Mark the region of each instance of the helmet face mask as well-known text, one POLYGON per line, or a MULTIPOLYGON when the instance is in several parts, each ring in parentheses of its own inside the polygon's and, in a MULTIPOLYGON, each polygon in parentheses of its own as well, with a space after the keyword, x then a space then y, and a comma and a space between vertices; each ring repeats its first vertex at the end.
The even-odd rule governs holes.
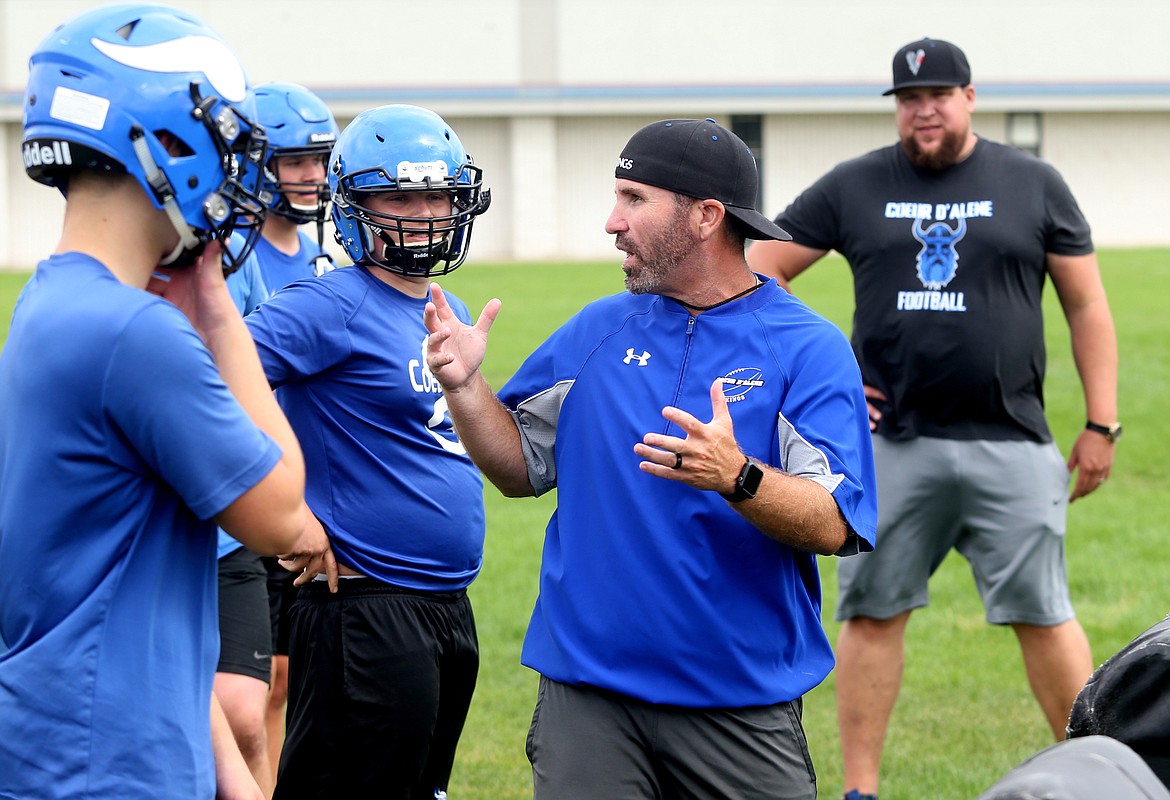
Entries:
POLYGON ((459 267, 467 256, 473 222, 490 205, 490 192, 482 188, 482 170, 473 164, 455 133, 437 114, 414 106, 399 105, 376 108, 359 115, 342 134, 331 158, 328 177, 333 199, 333 215, 337 239, 356 264, 376 266, 407 277, 420 278, 446 274, 459 267), (414 196, 426 197, 429 213, 422 216, 390 213, 373 198, 395 197, 414 210, 422 204, 407 202, 414 196), (438 192, 450 199, 438 209, 433 208, 438 192))
POLYGON ((222 253, 226 275, 239 268, 256 243, 267 213, 258 176, 267 153, 267 144, 262 128, 255 120, 241 117, 242 111, 214 97, 202 98, 197 85, 192 84, 191 90, 195 108, 194 115, 203 120, 222 162, 225 177, 217 190, 204 198, 203 215, 215 225, 211 232, 213 237, 225 243, 222 253), (244 246, 234 251, 225 246, 232 232, 242 235, 244 246))
MULTIPOLYGON (((67 195, 70 173, 81 171, 129 174, 137 180, 154 205, 165 212, 180 236, 180 244, 166 260, 173 265, 189 264, 211 239, 226 240, 242 219, 259 226, 266 210, 259 198, 259 167, 265 152, 264 132, 255 122, 254 105, 242 67, 219 35, 191 15, 161 6, 127 5, 102 8, 82 14, 59 27, 33 51, 24 103, 24 156, 26 172, 35 180, 58 188, 67 195)), ((225 247, 225 264, 241 263, 249 248, 228 255, 225 247)))
POLYGON ((322 101, 307 88, 294 83, 274 82, 255 87, 258 120, 265 130, 268 141, 268 153, 264 162, 262 196, 266 206, 271 212, 296 223, 323 222, 328 214, 329 192, 325 176, 325 167, 339 131, 333 115, 322 101), (311 181, 282 178, 282 162, 304 158, 319 159, 322 168, 319 180, 311 181), (313 202, 298 201, 298 195, 313 195, 313 202))
MULTIPOLYGON (((271 157, 265 172, 266 189, 269 184, 272 188, 273 199, 267 202, 273 212, 300 224, 325 220, 328 213, 329 193, 327 181, 282 180, 281 174, 289 169, 280 161, 297 157, 294 153, 271 157), (315 198, 311 204, 294 201, 300 197, 311 195, 315 198)), ((320 164, 322 177, 324 178, 330 147, 323 151, 310 156, 320 164)))

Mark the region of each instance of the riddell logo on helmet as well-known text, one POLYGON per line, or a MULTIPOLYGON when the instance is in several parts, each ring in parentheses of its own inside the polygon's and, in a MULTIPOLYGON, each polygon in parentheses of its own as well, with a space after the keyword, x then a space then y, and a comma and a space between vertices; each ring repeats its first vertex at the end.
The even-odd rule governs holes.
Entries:
POLYGON ((326 133, 310 133, 310 143, 315 143, 334 142, 336 138, 335 134, 331 132, 326 133))
POLYGON ((628 170, 632 169, 634 164, 633 159, 627 158, 619 157, 616 164, 617 168, 628 170))
POLYGON ((72 161, 69 142, 62 140, 36 140, 25 143, 23 149, 23 160, 26 169, 35 166, 72 165, 72 161))

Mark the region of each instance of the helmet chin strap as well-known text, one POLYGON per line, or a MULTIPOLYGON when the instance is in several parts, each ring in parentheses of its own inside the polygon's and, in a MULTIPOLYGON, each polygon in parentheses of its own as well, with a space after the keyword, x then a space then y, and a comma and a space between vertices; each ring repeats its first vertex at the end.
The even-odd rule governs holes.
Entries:
POLYGON ((158 166, 149 150, 143 131, 136 126, 130 133, 132 145, 148 183, 161 203, 164 211, 180 237, 175 249, 160 262, 163 267, 175 262, 185 250, 193 250, 199 247, 200 241, 183 216, 177 204, 172 186, 166 176, 158 166))
POLYGON ((168 266, 176 262, 187 248, 186 247, 182 237, 180 237, 172 251, 162 259, 161 259, 158 266, 168 266))
POLYGON ((317 236, 318 254, 313 260, 314 275, 318 277, 336 268, 332 258, 326 251, 324 244, 324 218, 318 218, 316 222, 317 236))

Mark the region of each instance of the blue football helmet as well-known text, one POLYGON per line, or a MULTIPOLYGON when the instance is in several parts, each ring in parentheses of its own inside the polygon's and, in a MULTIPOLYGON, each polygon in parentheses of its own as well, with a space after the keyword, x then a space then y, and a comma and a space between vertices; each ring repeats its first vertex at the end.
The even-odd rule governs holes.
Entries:
POLYGON ((323 173, 339 131, 338 125, 325 103, 307 88, 294 83, 273 82, 257 86, 255 90, 257 120, 263 127, 267 136, 268 148, 262 191, 262 198, 270 211, 300 224, 325 221, 329 198, 328 182, 323 179, 319 184, 281 182, 275 159, 287 156, 318 156, 321 160, 323 173), (316 194, 318 201, 311 205, 293 203, 286 192, 316 194))
POLYGON ((388 105, 362 112, 343 130, 333 151, 328 170, 337 240, 356 264, 375 265, 407 277, 425 277, 446 274, 457 268, 467 256, 473 221, 490 206, 490 191, 482 188, 482 170, 474 165, 454 131, 436 113, 412 105, 388 105), (451 214, 443 216, 403 217, 375 212, 365 202, 372 194, 405 192, 433 192, 439 190, 451 193, 451 214), (425 240, 407 241, 407 232, 412 240, 426 232, 425 240))
POLYGON ((24 101, 23 159, 28 175, 67 194, 69 175, 75 171, 127 173, 135 177, 156 207, 165 211, 180 236, 179 244, 163 264, 190 264, 210 239, 225 241, 243 218, 253 225, 245 247, 224 255, 226 264, 240 263, 250 250, 266 210, 259 198, 259 176, 265 148, 264 132, 255 124, 254 103, 242 65, 220 36, 195 17, 169 7, 136 4, 105 7, 81 14, 57 28, 34 49, 24 101), (257 167, 244 169, 249 160, 257 167))

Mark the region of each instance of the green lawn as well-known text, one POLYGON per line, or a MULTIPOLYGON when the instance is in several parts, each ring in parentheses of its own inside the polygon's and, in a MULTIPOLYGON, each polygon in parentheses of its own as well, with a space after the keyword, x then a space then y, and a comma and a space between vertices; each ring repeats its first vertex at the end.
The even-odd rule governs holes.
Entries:
MULTIPOLYGON (((1170 610, 1165 591, 1168 562, 1160 542, 1168 528, 1159 510, 1167 495, 1161 450, 1169 440, 1170 422, 1158 406, 1170 387, 1170 319, 1161 306, 1170 295, 1170 249, 1106 251, 1099 255, 1119 333, 1121 352, 1121 415, 1126 427, 1111 480, 1102 491, 1073 505, 1069 520, 1068 559, 1074 601, 1099 663, 1170 610)), ((932 583, 932 606, 915 614, 908 634, 906 679, 891 727, 883 769, 883 800, 974 797, 1026 757, 1050 743, 1048 731, 1028 689, 1011 630, 986 626, 965 561, 950 557, 932 583)), ((483 656, 479 684, 460 749, 450 794, 463 800, 512 800, 532 796, 524 745, 537 677, 518 663, 522 635, 535 597, 543 527, 556 498, 504 499, 490 487, 485 493, 488 518, 487 550, 482 574, 472 588, 483 656)), ((497 388, 532 348, 559 323, 590 299, 623 289, 617 259, 603 264, 506 265, 470 263, 440 282, 467 302, 474 315, 492 295, 505 304, 493 331, 485 374, 497 388)), ((1063 318, 1050 292, 1047 301, 1049 370, 1046 392, 1052 428, 1065 453, 1084 423, 1083 405, 1063 318)), ((824 798, 838 797, 841 786, 832 676, 806 698, 805 723, 824 798)), ((829 259, 800 277, 793 288, 810 304, 848 331, 851 309, 850 277, 842 260, 829 259)), ((26 276, 0 272, 0 335, 5 330, 16 291, 26 276)), ((833 559, 822 559, 826 627, 834 640, 838 629, 832 618, 836 589, 833 559)))

